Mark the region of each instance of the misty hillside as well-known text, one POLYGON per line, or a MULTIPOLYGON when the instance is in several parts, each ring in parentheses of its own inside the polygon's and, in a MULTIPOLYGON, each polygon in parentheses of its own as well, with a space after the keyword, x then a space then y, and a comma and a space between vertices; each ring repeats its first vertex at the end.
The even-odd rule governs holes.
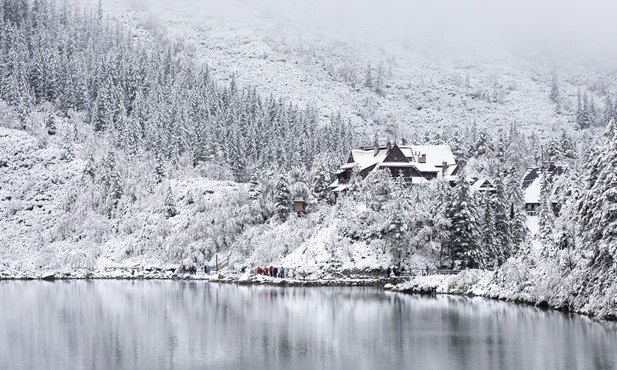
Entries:
MULTIPOLYGON (((416 2, 379 4, 370 0, 358 3, 343 1, 326 4, 318 0, 304 2, 284 1, 171 1, 107 0, 102 5, 118 16, 146 29, 163 30, 173 37, 179 38, 199 57, 208 64, 217 80, 228 80, 233 74, 239 83, 257 86, 261 92, 289 98, 296 103, 318 107, 322 121, 337 111, 350 120, 361 132, 360 140, 371 143, 376 129, 382 137, 424 137, 424 133, 447 135, 457 130, 468 130, 472 124, 495 131, 504 130, 513 123, 528 133, 534 132, 542 139, 576 128, 577 97, 579 90, 593 100, 599 126, 605 99, 615 94, 615 70, 609 57, 585 56, 576 50, 575 41, 588 46, 592 42, 571 37, 563 49, 547 50, 540 42, 549 37, 545 31, 541 38, 530 35, 525 38, 506 41, 491 34, 503 31, 492 23, 486 25, 490 30, 472 28, 468 23, 487 19, 456 20, 457 15, 443 10, 443 25, 427 25, 421 14, 414 14, 416 2), (552 98, 552 86, 557 85, 558 95, 552 98)), ((462 9, 460 19, 470 15, 474 9, 462 9)))

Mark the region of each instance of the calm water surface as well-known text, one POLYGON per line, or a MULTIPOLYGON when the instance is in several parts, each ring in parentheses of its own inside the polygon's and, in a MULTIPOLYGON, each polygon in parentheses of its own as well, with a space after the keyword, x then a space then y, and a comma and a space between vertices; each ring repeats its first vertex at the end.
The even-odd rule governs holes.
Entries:
POLYGON ((390 293, 374 288, 283 288, 260 286, 243 286, 177 281, 98 281, 36 282, 0 281, 0 369, 185 369, 198 368, 221 369, 462 369, 588 369, 617 369, 617 328, 613 325, 595 323, 588 319, 524 306, 475 298, 446 296, 426 297, 390 293))

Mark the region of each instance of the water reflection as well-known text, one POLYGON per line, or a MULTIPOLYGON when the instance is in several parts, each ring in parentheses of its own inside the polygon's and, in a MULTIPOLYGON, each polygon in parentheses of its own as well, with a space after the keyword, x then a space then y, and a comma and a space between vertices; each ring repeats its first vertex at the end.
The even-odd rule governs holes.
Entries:
POLYGON ((451 296, 425 297, 395 294, 371 288, 287 288, 209 284, 202 282, 154 281, 124 281, 22 282, 0 282, 0 368, 108 369, 113 368, 187 368, 204 367, 220 369, 256 368, 356 369, 409 368, 435 369, 454 368, 472 369, 517 368, 617 368, 617 331, 614 326, 595 323, 585 318, 500 302, 451 296))

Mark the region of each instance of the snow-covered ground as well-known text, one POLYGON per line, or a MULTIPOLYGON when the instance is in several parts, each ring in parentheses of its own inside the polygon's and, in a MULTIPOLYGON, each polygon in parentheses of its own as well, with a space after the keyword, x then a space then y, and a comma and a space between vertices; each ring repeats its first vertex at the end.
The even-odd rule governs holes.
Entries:
MULTIPOLYGON (((393 264, 392 255, 385 249, 385 241, 378 239, 354 241, 342 235, 342 223, 348 221, 346 214, 338 214, 336 207, 322 206, 301 217, 292 215, 286 223, 273 218, 264 219, 264 205, 249 199, 248 185, 213 178, 213 168, 204 173, 189 166, 162 184, 151 183, 146 170, 151 167, 151 158, 117 158, 118 163, 123 163, 124 194, 116 210, 110 218, 99 210, 103 201, 97 180, 92 183, 85 171, 93 148, 98 148, 95 157, 105 157, 105 141, 78 143, 63 148, 62 137, 71 125, 62 119, 56 136, 35 135, 26 131, 0 127, 0 246, 0 271, 4 271, 3 277, 38 277, 48 272, 84 278, 87 271, 91 276, 110 277, 108 269, 133 270, 176 268, 180 264, 201 266, 218 263, 226 272, 239 271, 243 266, 253 271, 259 266, 284 266, 299 276, 313 280, 331 276, 334 270, 345 276, 375 274, 393 264), (173 217, 165 218, 165 196, 170 191, 178 214, 173 217)), ((430 258, 417 255, 408 260, 412 269, 434 264, 430 258)))

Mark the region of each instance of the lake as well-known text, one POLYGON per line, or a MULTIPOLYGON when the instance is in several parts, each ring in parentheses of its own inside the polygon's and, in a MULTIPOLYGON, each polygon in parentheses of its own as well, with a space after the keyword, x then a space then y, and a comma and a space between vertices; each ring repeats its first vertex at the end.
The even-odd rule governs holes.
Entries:
POLYGON ((617 368, 617 328, 615 324, 594 322, 588 318, 504 302, 458 296, 421 296, 393 293, 370 287, 297 287, 245 286, 194 281, 163 281, 82 280, 78 281, 0 281, 0 369, 7 369, 301 369, 496 369, 617 368))

